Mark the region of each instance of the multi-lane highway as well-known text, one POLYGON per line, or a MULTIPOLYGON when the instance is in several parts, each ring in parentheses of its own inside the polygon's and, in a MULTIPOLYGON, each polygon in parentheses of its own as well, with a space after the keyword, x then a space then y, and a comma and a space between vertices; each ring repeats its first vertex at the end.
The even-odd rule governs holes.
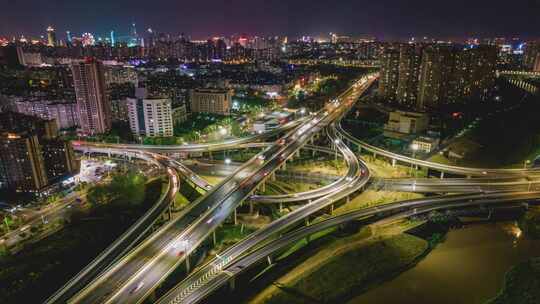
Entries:
POLYGON ((166 225, 151 237, 116 263, 70 300, 70 302, 91 303, 101 302, 112 303, 138 303, 143 299, 166 278, 168 274, 207 238, 235 209, 245 198, 252 194, 258 184, 262 182, 284 162, 306 143, 310 138, 343 114, 351 105, 358 95, 372 83, 363 78, 362 83, 356 84, 325 110, 321 111, 308 119, 241 167, 232 175, 211 190, 191 207, 184 215, 166 225))
POLYGON ((216 270, 208 281, 199 283, 199 287, 193 288, 191 292, 186 292, 178 294, 171 292, 159 300, 158 304, 196 303, 216 290, 256 263, 281 251, 287 246, 318 232, 361 218, 363 222, 374 223, 381 221, 395 220, 401 218, 428 213, 433 211, 480 206, 494 208, 498 205, 509 205, 524 202, 540 202, 540 192, 512 192, 510 193, 502 193, 444 196, 435 198, 406 201, 362 209, 338 216, 306 226, 288 233, 256 249, 229 263, 224 263, 220 270, 216 270))
MULTIPOLYGON (((349 166, 349 173, 345 178, 346 182, 335 187, 332 192, 285 215, 251 234, 240 242, 221 253, 214 259, 191 274, 161 299, 158 303, 188 303, 195 299, 203 298, 213 290, 214 280, 224 267, 259 244, 266 241, 273 236, 300 222, 320 210, 331 205, 340 200, 351 195, 366 185, 369 180, 369 172, 366 164, 360 161, 338 136, 335 124, 331 124, 327 130, 331 141, 342 154, 349 166)), ((341 96, 344 103, 348 108, 358 98, 360 94, 370 86, 372 82, 368 82, 361 87, 361 91, 354 94, 341 96)), ((339 112, 336 119, 340 118, 349 108, 339 112)))

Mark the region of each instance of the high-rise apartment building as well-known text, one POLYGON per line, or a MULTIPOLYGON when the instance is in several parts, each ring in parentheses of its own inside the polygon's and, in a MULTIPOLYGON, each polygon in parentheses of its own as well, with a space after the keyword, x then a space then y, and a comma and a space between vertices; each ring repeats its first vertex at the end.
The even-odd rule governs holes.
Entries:
POLYGON ((430 46, 424 50, 421 64, 418 89, 417 106, 419 109, 436 108, 441 104, 454 102, 456 96, 455 87, 453 83, 455 68, 455 57, 456 53, 453 48, 446 46, 430 46))
POLYGON ((232 103, 232 90, 226 89, 204 88, 199 89, 191 90, 190 98, 191 112, 198 113, 209 113, 223 115, 229 115, 232 103))
POLYGON ((21 135, 16 133, 5 133, 0 136, 0 188, 8 188, 15 189, 19 191, 37 191, 48 185, 48 180, 44 160, 42 156, 41 147, 37 135, 25 134, 21 135))
POLYGON ((82 62, 76 63, 71 65, 73 76, 81 129, 83 133, 92 135, 105 133, 109 131, 111 127, 111 106, 106 93, 106 87, 104 73, 104 69, 102 63, 92 58, 89 58, 82 62))
POLYGON ((495 85, 497 55, 498 51, 496 46, 486 45, 480 45, 473 48, 457 52, 455 56, 455 69, 454 82, 456 94, 456 99, 461 99, 469 97, 474 97, 482 99, 486 98, 490 91, 495 85))
POLYGON ((0 114, 0 188, 8 188, 19 191, 36 192, 41 190, 59 178, 77 171, 78 166, 70 143, 57 138, 56 122, 50 121, 18 113, 6 112, 0 114))
POLYGON ((128 98, 127 102, 130 127, 134 134, 142 135, 152 137, 158 136, 163 137, 173 136, 173 125, 171 100, 167 98, 148 98, 145 89, 141 89, 137 89, 136 98, 128 98))
POLYGON ((419 74, 421 62, 423 46, 411 44, 404 44, 400 46, 399 65, 399 72, 397 88, 397 101, 401 104, 409 108, 413 108, 416 106, 418 89, 419 74))
POLYGON ((384 50, 382 54, 380 59, 381 65, 379 85, 378 92, 379 97, 384 99, 388 101, 395 101, 397 97, 397 89, 398 87, 399 71, 400 53, 397 49, 389 48, 384 50))

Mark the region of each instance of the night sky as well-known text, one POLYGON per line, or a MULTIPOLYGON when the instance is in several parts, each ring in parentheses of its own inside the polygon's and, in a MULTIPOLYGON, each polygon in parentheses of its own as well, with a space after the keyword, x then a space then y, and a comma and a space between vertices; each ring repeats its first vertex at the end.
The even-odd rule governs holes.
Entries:
POLYGON ((455 0, 451 1, 431 0, 335 0, 331 1, 313 0, 159 0, 0 0, 1 15, 0 20, 0 35, 11 36, 17 34, 35 35, 44 34, 47 25, 52 24, 59 33, 57 38, 63 38, 65 30, 70 30, 74 33, 87 32, 102 34, 114 29, 119 34, 127 33, 131 22, 136 22, 139 33, 150 26, 157 31, 176 34, 184 32, 195 38, 205 38, 212 35, 227 35, 237 33, 268 35, 282 34, 291 36, 324 34, 330 32, 357 35, 370 35, 385 39, 402 38, 425 35, 443 38, 461 38, 469 36, 507 36, 540 37, 540 0, 455 0))

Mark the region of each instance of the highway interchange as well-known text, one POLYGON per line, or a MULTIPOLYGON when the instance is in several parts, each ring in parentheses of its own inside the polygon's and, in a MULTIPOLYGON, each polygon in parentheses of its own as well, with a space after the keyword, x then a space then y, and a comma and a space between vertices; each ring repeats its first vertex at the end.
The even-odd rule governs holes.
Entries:
POLYGON ((320 230, 360 218, 374 216, 378 218, 408 216, 440 209, 463 208, 468 206, 536 201, 540 196, 536 169, 494 169, 468 168, 437 164, 392 153, 370 145, 355 138, 341 127, 339 121, 377 78, 376 73, 362 78, 320 111, 294 121, 270 133, 217 143, 173 146, 153 146, 76 143, 76 149, 83 152, 122 155, 146 160, 161 168, 168 176, 167 189, 157 203, 125 233, 60 290, 48 299, 47 303, 141 303, 182 263, 191 264, 189 257, 227 219, 233 217, 236 223, 236 208, 246 200, 261 203, 303 202, 304 204, 243 239, 191 273, 157 302, 162 303, 195 303, 203 299, 246 268, 271 255, 285 246, 320 230), (374 182, 367 166, 351 149, 353 145, 391 160, 469 177, 457 179, 389 179, 376 181, 381 188, 401 191, 435 193, 468 193, 454 196, 443 195, 426 199, 391 204, 361 210, 295 229, 303 221, 309 222, 310 216, 358 193, 374 182), (331 148, 320 147, 319 151, 339 153, 348 167, 346 174, 325 187, 301 193, 272 196, 254 195, 255 191, 301 149, 305 149, 313 137, 324 133, 331 148), (242 148, 252 146, 263 147, 262 152, 240 166, 220 183, 213 187, 184 164, 168 156, 172 153, 208 152, 242 148), (193 202, 180 214, 151 234, 152 224, 168 209, 178 190, 181 178, 206 192, 199 200, 193 202), (268 138, 275 137, 285 132, 276 142, 259 143, 268 138))

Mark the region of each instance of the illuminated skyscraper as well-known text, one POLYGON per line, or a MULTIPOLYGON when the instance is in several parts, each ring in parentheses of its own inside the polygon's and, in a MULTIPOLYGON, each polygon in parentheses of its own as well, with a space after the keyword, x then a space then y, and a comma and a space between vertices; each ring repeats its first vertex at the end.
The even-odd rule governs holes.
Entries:
POLYGON ((129 46, 135 46, 139 45, 139 39, 135 23, 132 23, 130 33, 130 41, 129 46))
POLYGON ((66 31, 66 35, 67 43, 70 44, 72 43, 72 38, 71 33, 70 31, 66 31))
POLYGON ((111 46, 115 46, 116 39, 115 38, 115 34, 113 30, 111 30, 110 34, 111 46))
POLYGON ((104 71, 102 63, 92 58, 88 58, 84 62, 76 63, 71 66, 73 76, 80 121, 80 125, 84 134, 100 134, 105 133, 111 129, 111 107, 106 90, 104 71))
POLYGON ((56 45, 56 36, 54 28, 51 26, 50 25, 47 29, 47 45, 51 47, 57 46, 56 45))

